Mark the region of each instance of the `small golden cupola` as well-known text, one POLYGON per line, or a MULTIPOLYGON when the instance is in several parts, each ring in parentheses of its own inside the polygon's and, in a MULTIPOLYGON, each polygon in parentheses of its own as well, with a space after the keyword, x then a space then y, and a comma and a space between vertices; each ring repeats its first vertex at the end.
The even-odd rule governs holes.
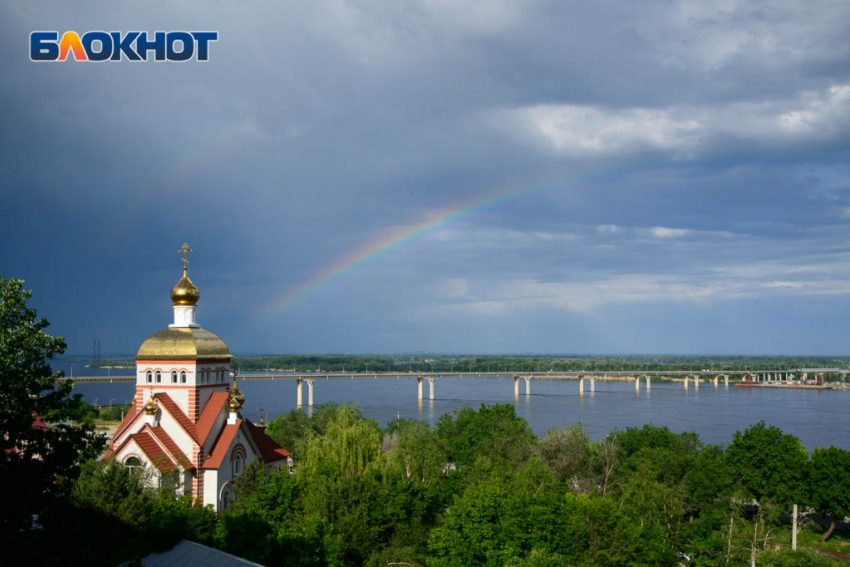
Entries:
POLYGON ((192 251, 185 242, 180 251, 183 255, 183 272, 182 276, 176 285, 171 290, 171 298, 175 306, 181 305, 196 306, 200 297, 200 293, 198 289, 190 279, 187 274, 188 260, 185 256, 192 251))
POLYGON ((158 409, 158 405, 155 399, 155 397, 151 396, 148 401, 144 406, 145 411, 146 415, 151 416, 155 416, 158 409))
POLYGON ((182 247, 178 252, 182 254, 183 270, 182 276, 175 286, 171 290, 171 298, 173 303, 174 315, 174 324, 169 326, 173 328, 191 328, 198 327, 195 320, 195 312, 200 296, 200 292, 188 276, 187 269, 189 262, 186 257, 192 250, 185 242, 182 247))
POLYGON ((180 305, 185 305, 196 306, 200 296, 199 290, 194 284, 188 276, 187 271, 187 265, 183 266, 183 274, 179 281, 171 290, 171 298, 175 306, 180 305))
POLYGON ((234 381, 230 390, 229 409, 230 407, 231 412, 236 412, 240 410, 243 406, 245 401, 245 397, 234 381))

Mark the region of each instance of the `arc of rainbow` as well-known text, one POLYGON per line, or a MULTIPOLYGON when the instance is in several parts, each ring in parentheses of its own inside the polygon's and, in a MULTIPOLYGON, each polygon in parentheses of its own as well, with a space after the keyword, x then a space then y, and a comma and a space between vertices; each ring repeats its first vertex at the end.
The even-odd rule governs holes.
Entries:
POLYGON ((566 189, 582 182, 586 183, 614 175, 617 171, 609 171, 567 179, 562 179, 530 185, 525 184, 520 188, 514 187, 483 198, 469 199, 432 212, 411 224, 395 228, 383 234, 326 267, 310 279, 289 292, 263 306, 259 318, 266 319, 282 313, 332 283, 392 251, 421 239, 439 230, 474 216, 556 188, 566 189))

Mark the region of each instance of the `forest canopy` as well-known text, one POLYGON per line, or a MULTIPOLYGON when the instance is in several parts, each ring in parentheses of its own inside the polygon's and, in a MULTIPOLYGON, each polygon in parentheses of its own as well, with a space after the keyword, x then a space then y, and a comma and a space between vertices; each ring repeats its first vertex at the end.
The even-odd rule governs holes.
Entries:
POLYGON ((267 432, 292 451, 297 466, 269 472, 254 463, 236 481, 237 500, 222 515, 192 504, 190 499, 147 488, 140 470, 126 471, 119 464, 87 466, 67 502, 66 512, 36 538, 75 539, 67 548, 82 555, 66 558, 69 563, 111 565, 152 551, 152 540, 162 549, 185 537, 268 566, 378 566, 395 565, 451 567, 615 566, 742 565, 755 557, 758 565, 833 565, 831 558, 787 550, 791 535, 785 515, 793 502, 808 510, 800 539, 816 546, 824 536, 843 541, 844 535, 813 522, 818 513, 828 520, 846 509, 827 505, 850 478, 848 452, 835 448, 807 453, 797 439, 761 422, 735 435, 728 446, 704 445, 695 433, 679 433, 651 425, 612 431, 603 441, 591 441, 582 425, 565 426, 537 437, 509 404, 466 408, 442 417, 434 427, 416 420, 396 419, 382 427, 350 405, 329 404, 318 407, 310 417, 297 410, 270 421, 267 432), (121 545, 82 553, 92 524, 121 545))

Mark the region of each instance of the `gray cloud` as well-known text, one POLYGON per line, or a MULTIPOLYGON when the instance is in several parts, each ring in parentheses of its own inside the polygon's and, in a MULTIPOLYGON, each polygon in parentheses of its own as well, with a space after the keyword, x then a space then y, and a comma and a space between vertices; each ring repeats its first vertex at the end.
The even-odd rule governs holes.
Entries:
POLYGON ((682 331, 725 310, 747 315, 748 325, 768 329, 787 317, 773 308, 803 314, 809 306, 837 324, 843 304, 850 178, 847 171, 850 7, 842 1, 606 2, 336 2, 89 4, 6 4, 0 10, 0 172, 2 276, 26 277, 39 308, 70 341, 71 349, 85 352, 92 337, 111 336, 115 351, 127 352, 170 319, 167 292, 179 268, 172 254, 186 240, 197 250, 191 267, 203 294, 201 321, 213 330, 233 329, 236 351, 531 350, 586 349, 722 350, 733 345, 771 350, 732 326, 724 339, 682 331), (220 31, 208 63, 33 64, 25 55, 30 30, 203 29, 220 31), (255 318, 262 306, 393 231, 461 203, 486 203, 511 190, 517 195, 361 266, 285 313, 255 318), (613 317, 627 327, 662 309, 669 324, 652 340, 606 339, 593 317, 613 317))

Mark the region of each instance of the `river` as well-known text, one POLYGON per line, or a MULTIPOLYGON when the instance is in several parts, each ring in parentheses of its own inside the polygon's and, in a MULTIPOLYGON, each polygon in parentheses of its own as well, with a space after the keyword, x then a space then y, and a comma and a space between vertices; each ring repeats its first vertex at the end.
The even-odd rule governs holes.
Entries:
MULTIPOLYGON (((681 382, 654 382, 648 393, 642 381, 640 393, 636 393, 633 382, 596 380, 595 393, 590 393, 589 382, 585 382, 585 392, 580 396, 578 380, 534 379, 531 383, 531 395, 525 395, 525 381, 520 381, 520 395, 515 400, 513 379, 509 377, 483 376, 458 378, 437 378, 435 385, 435 399, 430 401, 428 381, 423 383, 424 401, 418 403, 416 378, 317 379, 314 388, 314 405, 330 402, 354 403, 364 415, 383 425, 398 417, 424 420, 434 425, 442 415, 464 407, 508 403, 515 406, 517 414, 528 421, 536 434, 541 435, 554 427, 583 423, 593 440, 600 440, 614 429, 650 423, 670 428, 674 432, 696 431, 704 443, 729 444, 734 433, 762 420, 798 437, 807 449, 831 445, 850 450, 850 437, 846 433, 850 420, 850 390, 821 391, 743 388, 705 383, 697 390, 692 383, 687 391, 681 382)), ((293 380, 248 380, 237 383, 247 398, 242 414, 256 423, 262 403, 267 420, 296 408, 296 386, 293 380)), ((133 382, 78 384, 74 391, 82 394, 85 401, 104 405, 128 403, 133 395, 133 382)), ((76 361, 75 373, 89 375, 129 375, 127 369, 85 369, 76 361)), ((51 366, 70 372, 70 363, 61 359, 51 366)), ((303 401, 307 401, 307 384, 303 388, 303 401)))

